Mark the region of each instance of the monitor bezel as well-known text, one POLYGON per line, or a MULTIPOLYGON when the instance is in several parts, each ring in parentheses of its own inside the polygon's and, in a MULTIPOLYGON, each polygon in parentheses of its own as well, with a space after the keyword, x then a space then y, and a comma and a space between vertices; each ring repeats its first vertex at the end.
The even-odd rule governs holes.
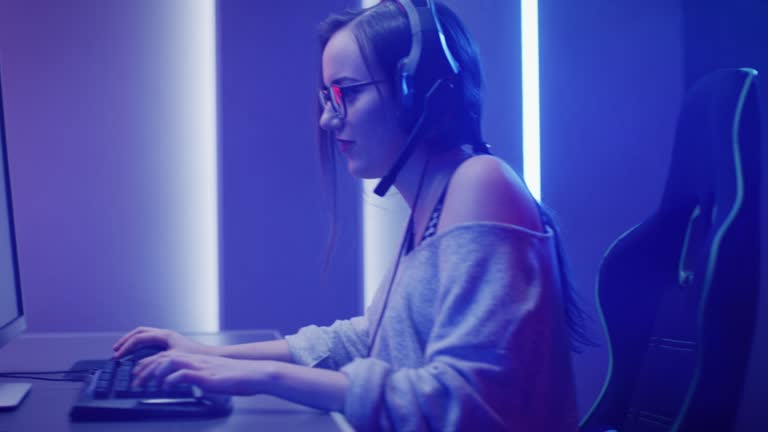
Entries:
POLYGON ((3 169, 3 176, 6 198, 6 208, 1 210, 6 211, 8 216, 9 240, 10 241, 12 266, 14 286, 16 293, 17 309, 20 315, 3 326, 0 322, 0 348, 27 329, 27 324, 19 273, 18 255, 16 237, 13 203, 8 159, 7 142, 5 127, 5 119, 3 103, 2 74, 2 69, 0 66, 0 157, 3 169))

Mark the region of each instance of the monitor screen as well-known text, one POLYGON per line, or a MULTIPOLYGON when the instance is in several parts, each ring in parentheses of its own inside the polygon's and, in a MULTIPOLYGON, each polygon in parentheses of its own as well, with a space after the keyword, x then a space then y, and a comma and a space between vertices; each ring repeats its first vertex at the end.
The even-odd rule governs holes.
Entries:
POLYGON ((0 74, 0 346, 5 344, 25 329, 26 323, 22 301, 16 251, 16 244, 9 177, 3 104, 2 76, 0 74))

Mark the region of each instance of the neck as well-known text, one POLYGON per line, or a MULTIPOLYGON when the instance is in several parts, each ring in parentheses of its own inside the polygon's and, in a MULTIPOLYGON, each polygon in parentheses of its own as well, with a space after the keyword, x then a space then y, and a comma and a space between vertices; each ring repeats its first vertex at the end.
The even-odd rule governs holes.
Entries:
POLYGON ((394 185, 409 206, 417 227, 421 226, 422 220, 429 216, 424 214, 430 212, 432 208, 455 169, 465 158, 463 150, 458 148, 441 152, 435 152, 429 153, 425 146, 420 145, 403 167, 398 175, 394 185))

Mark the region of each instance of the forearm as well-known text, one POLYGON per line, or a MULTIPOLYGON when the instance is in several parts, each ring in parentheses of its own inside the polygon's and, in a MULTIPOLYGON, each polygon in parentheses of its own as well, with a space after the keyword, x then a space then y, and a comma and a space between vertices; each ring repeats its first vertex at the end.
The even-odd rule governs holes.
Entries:
POLYGON ((266 393, 304 405, 327 411, 343 411, 349 382, 348 378, 340 372, 279 362, 272 362, 269 378, 264 387, 266 393))
POLYGON ((244 344, 222 346, 214 347, 214 355, 236 359, 255 360, 273 360, 283 362, 293 363, 293 357, 285 340, 280 339, 272 341, 248 343, 244 344))

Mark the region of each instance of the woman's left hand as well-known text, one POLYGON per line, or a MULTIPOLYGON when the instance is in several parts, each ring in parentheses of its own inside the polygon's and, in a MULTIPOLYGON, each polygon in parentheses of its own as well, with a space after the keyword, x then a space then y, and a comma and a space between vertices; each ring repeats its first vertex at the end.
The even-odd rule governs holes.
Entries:
POLYGON ((235 395, 250 395, 262 393, 264 386, 270 379, 274 366, 272 361, 241 360, 222 357, 188 353, 174 350, 168 350, 140 360, 134 369, 134 385, 140 387, 153 380, 157 380, 162 386, 167 387, 180 383, 186 383, 195 385, 208 392, 235 395))

